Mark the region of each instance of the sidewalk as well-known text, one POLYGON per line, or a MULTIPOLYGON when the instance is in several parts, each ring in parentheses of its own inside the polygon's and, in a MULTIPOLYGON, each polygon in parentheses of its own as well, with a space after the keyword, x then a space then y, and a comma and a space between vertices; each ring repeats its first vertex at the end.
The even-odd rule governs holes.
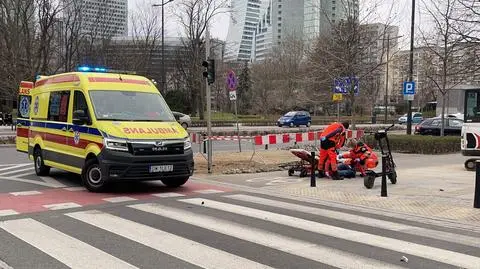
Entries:
POLYGON ((317 179, 316 187, 310 187, 309 178, 305 178, 304 182, 278 186, 271 186, 262 188, 297 196, 315 198, 322 200, 382 209, 393 212, 406 213, 422 216, 465 222, 480 221, 480 209, 473 208, 473 203, 475 179, 475 173, 466 171, 459 164, 452 164, 425 168, 403 169, 397 170, 398 182, 395 186, 388 181, 388 197, 381 197, 381 178, 377 178, 374 188, 366 189, 363 185, 363 178, 347 179, 340 181, 333 181, 329 179, 317 179))

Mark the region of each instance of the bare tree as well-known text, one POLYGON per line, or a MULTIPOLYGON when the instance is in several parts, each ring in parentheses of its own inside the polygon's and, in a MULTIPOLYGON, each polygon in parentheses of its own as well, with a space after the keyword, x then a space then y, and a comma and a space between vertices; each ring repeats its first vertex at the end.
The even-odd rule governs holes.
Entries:
MULTIPOLYGON (((344 16, 340 20, 331 16, 326 10, 324 14, 330 24, 330 31, 324 32, 316 39, 308 54, 310 69, 309 78, 315 79, 319 89, 330 92, 332 91, 334 80, 341 77, 357 78, 360 83, 362 90, 366 88, 373 85, 377 86, 377 90, 371 90, 366 94, 378 94, 378 85, 370 82, 379 75, 380 68, 386 64, 384 57, 386 52, 385 47, 385 41, 393 30, 390 24, 394 18, 393 14, 388 20, 383 23, 370 24, 371 21, 380 21, 376 14, 380 3, 371 3, 367 8, 359 11, 358 7, 355 7, 354 1, 344 0, 342 2, 343 10, 339 12, 344 16)), ((354 91, 354 85, 352 82, 349 86, 348 93, 344 95, 346 103, 346 110, 348 114, 354 116, 356 105, 355 101, 357 97, 354 91)), ((371 100, 376 98, 376 96, 368 96, 367 99, 371 100)), ((390 14, 392 13, 393 5, 390 8, 390 14)), ((364 97, 366 92, 361 92, 364 97)), ((391 43, 396 42, 392 38, 391 43)))
POLYGON ((35 31, 35 6, 33 1, 8 0, 0 1, 0 99, 12 102, 16 99, 19 80, 33 79, 34 74, 32 70, 31 60, 33 57, 35 31))
POLYGON ((193 110, 198 111, 200 119, 204 119, 205 103, 206 93, 202 75, 202 62, 205 57, 204 35, 207 28, 216 15, 225 11, 223 10, 227 5, 228 0, 185 0, 180 3, 178 8, 176 14, 183 28, 185 34, 184 45, 188 50, 189 54, 188 56, 191 60, 188 65, 189 71, 184 73, 187 75, 187 84, 190 92, 193 110))
POLYGON ((426 48, 437 58, 438 68, 431 69, 432 73, 428 74, 428 78, 432 81, 438 90, 442 97, 442 108, 441 117, 442 119, 440 136, 444 136, 444 117, 447 93, 465 79, 471 71, 466 61, 468 57, 467 51, 471 48, 472 44, 468 42, 464 42, 464 36, 458 32, 470 34, 471 30, 464 29, 465 24, 453 19, 460 5, 459 0, 447 0, 440 2, 433 0, 423 1, 423 6, 434 25, 433 35, 426 33, 422 31, 423 40, 426 44, 426 48))

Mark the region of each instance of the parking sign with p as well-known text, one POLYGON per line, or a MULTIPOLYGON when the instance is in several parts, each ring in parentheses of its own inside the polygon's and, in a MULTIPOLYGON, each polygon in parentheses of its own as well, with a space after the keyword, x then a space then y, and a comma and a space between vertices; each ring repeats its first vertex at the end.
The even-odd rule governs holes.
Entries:
POLYGON ((404 82, 403 89, 403 94, 406 95, 414 95, 415 93, 415 82, 411 81, 412 82, 404 82))

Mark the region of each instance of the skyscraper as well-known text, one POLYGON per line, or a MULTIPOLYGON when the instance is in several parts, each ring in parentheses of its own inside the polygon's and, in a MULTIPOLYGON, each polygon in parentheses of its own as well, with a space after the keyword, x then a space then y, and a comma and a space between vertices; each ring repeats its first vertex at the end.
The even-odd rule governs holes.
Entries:
POLYGON ((330 30, 332 25, 349 17, 349 16, 358 18, 359 10, 359 5, 358 0, 304 0, 304 38, 308 43, 320 35, 330 30))
POLYGON ((303 35, 304 19, 304 0, 264 0, 261 10, 260 19, 257 26, 254 45, 255 50, 254 59, 256 61, 260 61, 264 59, 266 55, 276 46, 281 44, 283 40, 288 38, 301 39, 303 35))
POLYGON ((225 61, 250 61, 252 57, 252 52, 255 33, 260 14, 261 0, 232 0, 231 9, 231 17, 226 42, 225 61))
POLYGON ((128 0, 63 0, 66 10, 65 14, 68 16, 76 15, 80 20, 76 22, 81 24, 80 32, 90 36, 93 38, 107 38, 115 36, 128 36, 128 0))

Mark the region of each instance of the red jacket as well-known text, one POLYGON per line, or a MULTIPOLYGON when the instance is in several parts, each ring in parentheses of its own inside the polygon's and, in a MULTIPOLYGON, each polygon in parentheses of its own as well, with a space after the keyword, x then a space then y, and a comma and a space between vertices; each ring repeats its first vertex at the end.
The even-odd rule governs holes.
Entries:
POLYGON ((343 125, 340 123, 336 122, 331 124, 322 132, 321 136, 326 138, 326 139, 331 141, 336 144, 335 148, 341 148, 343 145, 345 141, 345 129, 343 125))

